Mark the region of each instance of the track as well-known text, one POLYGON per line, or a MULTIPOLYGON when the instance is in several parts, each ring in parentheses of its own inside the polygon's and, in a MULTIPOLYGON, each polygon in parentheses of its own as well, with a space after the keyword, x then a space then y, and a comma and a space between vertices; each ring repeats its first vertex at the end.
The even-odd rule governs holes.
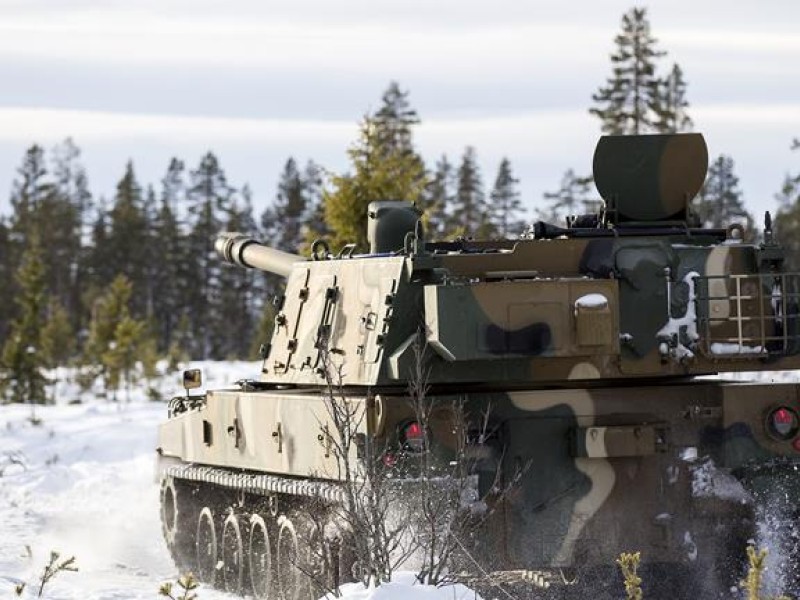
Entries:
POLYGON ((173 560, 182 572, 192 571, 203 582, 231 593, 273 600, 305 600, 322 596, 343 582, 351 580, 345 573, 352 573, 352 561, 342 549, 346 546, 346 534, 340 533, 333 523, 330 510, 338 495, 336 486, 260 475, 234 474, 207 467, 182 466, 169 468, 162 477, 160 494, 162 531, 173 560))

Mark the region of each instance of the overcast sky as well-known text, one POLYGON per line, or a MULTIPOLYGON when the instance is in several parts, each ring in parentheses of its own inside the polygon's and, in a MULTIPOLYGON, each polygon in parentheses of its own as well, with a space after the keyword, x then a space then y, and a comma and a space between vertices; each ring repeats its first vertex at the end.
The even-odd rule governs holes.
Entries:
MULTIPOLYGON (((355 137, 359 118, 375 107, 390 79, 401 82, 422 120, 415 139, 430 164, 444 152, 456 163, 467 144, 476 147, 487 186, 491 183, 502 155, 511 159, 527 206, 540 205, 542 192, 556 189, 566 168, 588 174, 600 124, 586 112, 593 94, 610 73, 609 53, 629 1, 459 0, 227 0, 0 0, 0 204, 6 213, 11 181, 25 149, 35 141, 48 147, 70 135, 82 149, 93 192, 110 197, 128 159, 132 158, 142 183, 159 182, 172 155, 182 157, 192 168, 207 149, 215 150, 233 185, 251 184, 258 211, 273 198, 277 175, 287 157, 312 158, 333 172, 347 168, 346 149, 355 137)), ((647 4, 653 33, 667 52, 664 69, 676 61, 684 70, 695 128, 705 134, 711 155, 732 155, 748 207, 758 213, 774 208, 774 196, 786 174, 800 171, 800 151, 790 152, 791 139, 800 135, 800 0, 668 0, 647 4)))

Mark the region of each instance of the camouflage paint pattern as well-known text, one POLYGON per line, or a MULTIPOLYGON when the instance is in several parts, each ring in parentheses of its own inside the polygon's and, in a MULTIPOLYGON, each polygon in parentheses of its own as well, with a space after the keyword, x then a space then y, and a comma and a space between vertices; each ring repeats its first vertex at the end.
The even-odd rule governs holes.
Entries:
POLYGON ((348 396, 366 410, 365 432, 391 443, 399 426, 413 415, 406 399, 408 379, 416 363, 414 340, 423 335, 427 348, 423 359, 432 395, 443 408, 435 417, 434 440, 447 448, 448 405, 462 401, 473 416, 492 406, 490 456, 478 469, 484 482, 523 473, 509 495, 497 499, 484 548, 475 549, 496 569, 517 569, 610 563, 622 550, 638 549, 653 562, 684 563, 751 533, 753 501, 747 473, 779 460, 797 463, 798 432, 784 440, 770 431, 767 417, 779 407, 800 412, 799 386, 738 384, 691 379, 698 374, 799 368, 797 275, 783 272, 782 250, 767 236, 763 245, 744 243, 740 232, 695 229, 687 204, 702 184, 708 157, 702 135, 602 138, 595 156, 595 178, 608 207, 592 227, 538 227, 536 237, 521 240, 426 242, 407 204, 396 219, 390 214, 397 203, 384 203, 369 214, 386 221, 371 226, 372 255, 354 255, 350 249, 333 259, 320 244, 310 260, 265 248, 249 238, 226 233, 216 246, 228 262, 275 272, 288 277, 256 391, 224 390, 209 392, 203 404, 168 420, 159 431, 159 454, 166 459, 296 477, 338 478, 321 432, 328 425, 323 394, 322 352, 330 356, 348 396), (726 494, 708 493, 707 474, 726 480, 726 494))

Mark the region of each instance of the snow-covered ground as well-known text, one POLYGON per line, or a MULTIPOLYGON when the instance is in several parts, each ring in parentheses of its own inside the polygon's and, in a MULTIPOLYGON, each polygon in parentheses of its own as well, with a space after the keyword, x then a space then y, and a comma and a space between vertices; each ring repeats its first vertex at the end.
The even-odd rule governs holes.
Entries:
MULTIPOLYGON (((28 406, 10 405, 0 407, 0 593, 0 598, 12 597, 15 582, 21 580, 31 583, 23 597, 36 597, 38 579, 53 549, 66 557, 75 555, 78 573, 61 573, 46 586, 46 598, 94 600, 156 598, 160 584, 177 576, 161 538, 157 486, 154 476, 157 424, 166 418, 166 403, 146 401, 143 389, 133 391, 130 402, 113 403, 96 397, 96 392, 80 393, 76 385, 63 380, 56 386, 57 405, 35 408, 41 425, 31 425, 28 406), (80 399, 82 404, 69 404, 80 399)), ((256 376, 259 371, 257 363, 200 363, 209 386, 224 386, 242 378, 256 376)), ((153 382, 166 398, 181 391, 178 373, 153 382)), ((202 600, 230 597, 210 590, 202 590, 202 600)))
MULTIPOLYGON (((0 406, 0 598, 13 598, 16 583, 28 582, 22 598, 36 598, 39 578, 53 550, 65 558, 74 555, 79 571, 59 573, 46 587, 44 598, 64 600, 128 600, 157 598, 160 584, 178 577, 162 540, 159 518, 158 486, 154 476, 157 425, 166 418, 166 403, 148 401, 143 386, 135 388, 126 402, 124 392, 118 395, 119 403, 100 398, 97 390, 82 393, 63 370, 53 393, 58 402, 53 406, 35 407, 39 425, 30 424, 31 408, 18 405, 0 406)), ((477 596, 465 588, 434 589, 411 585, 409 577, 401 576, 398 581, 373 591, 354 585, 347 588, 347 597, 353 600, 474 600, 477 596)), ((258 377, 259 363, 227 362, 223 363, 193 363, 188 367, 201 367, 207 387, 224 387, 240 379, 258 377)), ((151 383, 166 398, 182 392, 177 372, 151 383)), ((203 587, 198 590, 200 600, 231 600, 232 596, 203 587)))

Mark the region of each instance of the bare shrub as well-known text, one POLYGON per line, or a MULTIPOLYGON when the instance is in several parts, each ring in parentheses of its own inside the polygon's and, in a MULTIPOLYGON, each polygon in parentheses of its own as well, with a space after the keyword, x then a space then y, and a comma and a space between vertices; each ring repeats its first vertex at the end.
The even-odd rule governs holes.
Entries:
POLYGON ((386 448, 366 432, 367 411, 364 400, 348 398, 343 388, 341 371, 333 365, 328 351, 321 351, 321 358, 326 387, 326 405, 332 428, 322 428, 320 439, 335 460, 342 485, 343 502, 331 504, 332 518, 340 522, 348 537, 347 542, 352 549, 355 561, 354 575, 364 584, 378 585, 391 580, 392 573, 416 550, 412 536, 408 536, 410 524, 407 520, 394 520, 391 515, 399 510, 401 500, 395 489, 391 470, 383 461, 386 448))

